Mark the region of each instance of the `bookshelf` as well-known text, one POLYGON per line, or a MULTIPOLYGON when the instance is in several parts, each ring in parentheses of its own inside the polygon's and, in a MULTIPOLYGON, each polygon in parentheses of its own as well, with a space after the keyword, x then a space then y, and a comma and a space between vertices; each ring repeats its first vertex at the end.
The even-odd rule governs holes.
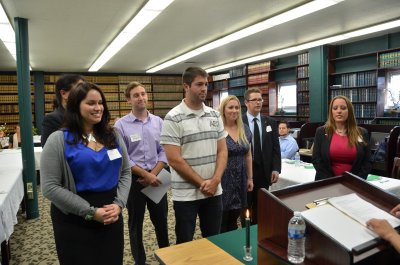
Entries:
MULTIPOLYGON (((19 103, 18 94, 17 75, 14 73, 8 73, 6 74, 0 74, 0 124, 3 125, 5 124, 7 129, 7 134, 11 134, 15 133, 15 128, 19 123, 19 103)), ((32 107, 32 111, 34 111, 34 91, 33 84, 31 87, 31 97, 32 107)), ((32 114, 32 120, 34 124, 34 112, 32 114)), ((31 84, 32 84, 33 80, 31 76, 31 84)))
MULTIPOLYGON (((131 106, 127 101, 124 93, 127 85, 133 81, 140 82, 144 87, 148 94, 148 103, 147 108, 150 112, 163 118, 168 111, 180 103, 183 98, 183 90, 180 76, 159 76, 123 74, 93 75, 82 74, 87 81, 95 83, 100 86, 105 95, 112 120, 118 117, 121 117, 129 113, 131 106)), ((44 79, 45 81, 44 87, 45 107, 45 113, 53 112, 53 101, 55 97, 55 83, 59 77, 59 75, 51 74, 46 74, 44 79)))
POLYGON ((310 103, 309 82, 309 53, 307 52, 298 55, 298 64, 296 68, 296 77, 297 99, 297 119, 300 121, 309 121, 310 112, 309 101, 310 103))
POLYGON ((385 102, 384 93, 386 85, 386 75, 387 71, 400 69, 400 48, 367 52, 342 56, 335 46, 329 47, 328 72, 328 91, 329 101, 334 97, 338 95, 343 95, 347 97, 352 101, 356 118, 359 124, 369 124, 374 123, 375 117, 384 117, 384 104, 385 102))
POLYGON ((152 84, 152 99, 151 104, 153 104, 152 109, 154 114, 163 118, 165 117, 169 110, 181 103, 184 95, 183 90, 181 76, 151 76, 152 84))
POLYGON ((263 115, 269 116, 269 88, 270 76, 270 72, 272 65, 272 61, 259 62, 261 63, 249 64, 247 66, 247 89, 256 88, 260 90, 262 94, 263 100, 263 104, 261 112, 262 116, 263 115))
POLYGON ((246 89, 247 85, 246 80, 246 66, 241 66, 229 70, 229 74, 230 78, 228 80, 228 94, 236 96, 239 100, 241 105, 241 110, 242 114, 246 112, 247 110, 246 106, 245 105, 244 96, 246 89))

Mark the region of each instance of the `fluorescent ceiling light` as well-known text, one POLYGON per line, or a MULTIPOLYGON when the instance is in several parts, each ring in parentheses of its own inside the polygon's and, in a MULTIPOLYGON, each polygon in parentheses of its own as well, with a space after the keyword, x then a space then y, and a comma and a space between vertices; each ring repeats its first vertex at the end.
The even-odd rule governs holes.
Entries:
POLYGON ((273 58, 279 56, 296 52, 327 44, 333 43, 344 40, 377 32, 393 28, 400 27, 400 20, 393 21, 350 32, 318 40, 283 49, 259 55, 241 60, 210 68, 205 70, 208 72, 214 72, 241 65, 262 60, 273 58))
POLYGON ((194 57, 200 54, 214 49, 227 44, 235 41, 252 35, 265 30, 273 27, 312 13, 336 4, 345 0, 316 0, 285 12, 260 22, 216 40, 209 43, 184 54, 173 59, 156 66, 146 71, 146 73, 153 73, 181 62, 194 57))
POLYGON ((16 48, 15 33, 6 14, 4 9, 3 8, 1 2, 0 5, 0 38, 16 62, 16 48))
POLYGON ((128 24, 106 48, 89 69, 88 72, 93 72, 97 71, 107 62, 134 37, 154 19, 166 8, 175 0, 149 0, 146 4, 132 20, 128 24))

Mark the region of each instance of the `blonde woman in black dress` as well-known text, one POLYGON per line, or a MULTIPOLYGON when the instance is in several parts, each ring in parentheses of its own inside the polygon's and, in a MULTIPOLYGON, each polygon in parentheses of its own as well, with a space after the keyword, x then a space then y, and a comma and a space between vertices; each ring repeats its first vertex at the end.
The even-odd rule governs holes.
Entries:
POLYGON ((228 134, 226 140, 228 151, 228 160, 226 169, 222 178, 221 183, 223 190, 222 198, 223 204, 223 214, 221 226, 221 232, 231 231, 237 229, 237 225, 238 219, 245 207, 247 207, 247 192, 253 190, 252 154, 250 146, 252 137, 251 131, 247 125, 243 124, 241 112, 241 107, 239 99, 235 96, 230 95, 221 102, 219 110, 224 124, 224 128, 228 134))

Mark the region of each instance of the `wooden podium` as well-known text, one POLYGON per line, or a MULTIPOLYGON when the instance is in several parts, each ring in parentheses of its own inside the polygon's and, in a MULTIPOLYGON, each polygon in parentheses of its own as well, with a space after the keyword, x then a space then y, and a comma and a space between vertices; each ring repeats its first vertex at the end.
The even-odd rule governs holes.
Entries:
MULTIPOLYGON (((355 193, 362 198, 367 201, 386 211, 390 211, 394 206, 400 203, 400 199, 388 193, 349 173, 346 173, 341 176, 290 187, 285 189, 269 192, 264 189, 259 191, 258 220, 258 264, 291 264, 287 258, 287 225, 294 211, 302 211, 306 210, 305 205, 315 200, 327 197, 332 197, 355 193)), ((352 264, 392 264, 394 258, 398 257, 394 250, 388 243, 381 240, 370 242, 360 254, 348 250, 338 242, 318 228, 307 222, 306 223, 307 227, 306 238, 306 258, 303 264, 339 265, 352 264)))

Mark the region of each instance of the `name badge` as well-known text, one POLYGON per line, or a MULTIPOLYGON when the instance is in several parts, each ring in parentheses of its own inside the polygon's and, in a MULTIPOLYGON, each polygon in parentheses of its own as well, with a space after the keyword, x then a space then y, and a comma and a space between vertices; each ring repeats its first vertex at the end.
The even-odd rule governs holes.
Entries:
POLYGON ((363 140, 359 135, 358 140, 358 142, 363 142, 363 140))
POLYGON ((138 134, 132 134, 134 135, 130 135, 131 142, 141 141, 139 140, 141 140, 141 136, 138 134))
POLYGON ((272 130, 271 126, 269 124, 266 128, 266 132, 271 132, 272 130))
POLYGON ((107 152, 108 156, 111 161, 122 157, 118 149, 111 149, 113 150, 108 150, 107 152))

